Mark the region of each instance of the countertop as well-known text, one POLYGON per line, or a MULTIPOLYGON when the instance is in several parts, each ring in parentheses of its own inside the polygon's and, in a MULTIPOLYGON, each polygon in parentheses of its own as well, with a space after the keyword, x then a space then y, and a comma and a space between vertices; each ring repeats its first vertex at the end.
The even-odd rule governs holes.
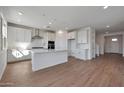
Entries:
POLYGON ((56 49, 32 49, 31 52, 34 53, 45 53, 58 52, 63 52, 68 50, 56 49))

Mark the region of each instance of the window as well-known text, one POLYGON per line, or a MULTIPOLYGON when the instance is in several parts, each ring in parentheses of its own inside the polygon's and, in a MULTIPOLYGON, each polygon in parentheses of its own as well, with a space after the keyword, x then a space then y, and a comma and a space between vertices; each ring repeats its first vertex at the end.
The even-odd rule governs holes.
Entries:
POLYGON ((113 38, 112 41, 115 42, 119 40, 117 38, 113 38))

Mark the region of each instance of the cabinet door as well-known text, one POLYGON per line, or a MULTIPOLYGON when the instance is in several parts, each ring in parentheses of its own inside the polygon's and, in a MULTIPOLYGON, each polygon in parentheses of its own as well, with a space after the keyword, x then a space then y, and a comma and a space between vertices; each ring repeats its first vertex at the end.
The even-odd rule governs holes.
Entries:
POLYGON ((48 38, 48 41, 51 41, 51 33, 49 32, 47 32, 48 36, 47 34, 48 38))
POLYGON ((44 48, 48 48, 48 32, 44 32, 43 40, 43 44, 44 48))
POLYGON ((87 37, 88 33, 87 30, 81 30, 83 31, 78 31, 78 43, 88 43, 88 35, 87 37))
POLYGON ((70 39, 70 31, 67 35, 67 38, 70 39))
POLYGON ((12 27, 8 26, 8 47, 13 47, 15 42, 16 42, 16 29, 15 29, 12 27))
POLYGON ((70 32, 70 38, 73 39, 75 38, 75 33, 74 32, 70 32))
POLYGON ((77 35, 78 41, 78 43, 82 43, 82 32, 80 31, 78 31, 78 37, 77 35))
POLYGON ((48 40, 51 41, 55 41, 55 33, 49 32, 48 33, 48 40))
POLYGON ((55 41, 55 33, 51 33, 51 40, 54 41, 55 41))
POLYGON ((35 30, 32 30, 31 33, 31 37, 34 37, 35 35, 35 30))
POLYGON ((24 42, 24 30, 19 28, 16 28, 17 32, 16 30, 16 42, 24 42))
POLYGON ((68 35, 68 39, 75 39, 76 35, 75 31, 71 32, 69 32, 68 35))
POLYGON ((26 30, 28 31, 24 31, 24 42, 31 42, 31 31, 29 30, 30 31, 26 30))

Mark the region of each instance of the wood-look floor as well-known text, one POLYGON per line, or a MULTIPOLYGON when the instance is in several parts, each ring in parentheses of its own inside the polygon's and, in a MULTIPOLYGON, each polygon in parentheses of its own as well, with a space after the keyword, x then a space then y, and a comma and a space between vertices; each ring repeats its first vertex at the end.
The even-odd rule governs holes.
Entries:
POLYGON ((31 69, 31 63, 30 61, 17 63, 9 64, 8 65, 3 77, 0 83, 1 86, 43 86, 62 87, 103 87, 109 87, 107 86, 114 87, 119 87, 124 86, 124 59, 121 55, 115 54, 106 54, 103 56, 101 56, 97 58, 90 61, 84 61, 73 58, 69 58, 69 59, 68 63, 63 64, 55 66, 45 69, 36 72, 32 72, 31 69))

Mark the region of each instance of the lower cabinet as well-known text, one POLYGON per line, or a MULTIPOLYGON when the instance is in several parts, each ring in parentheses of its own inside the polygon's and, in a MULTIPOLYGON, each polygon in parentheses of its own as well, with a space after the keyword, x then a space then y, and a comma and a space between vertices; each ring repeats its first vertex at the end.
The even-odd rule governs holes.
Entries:
POLYGON ((71 56, 72 56, 79 59, 83 60, 87 60, 88 54, 88 49, 78 50, 78 49, 71 52, 71 56))

